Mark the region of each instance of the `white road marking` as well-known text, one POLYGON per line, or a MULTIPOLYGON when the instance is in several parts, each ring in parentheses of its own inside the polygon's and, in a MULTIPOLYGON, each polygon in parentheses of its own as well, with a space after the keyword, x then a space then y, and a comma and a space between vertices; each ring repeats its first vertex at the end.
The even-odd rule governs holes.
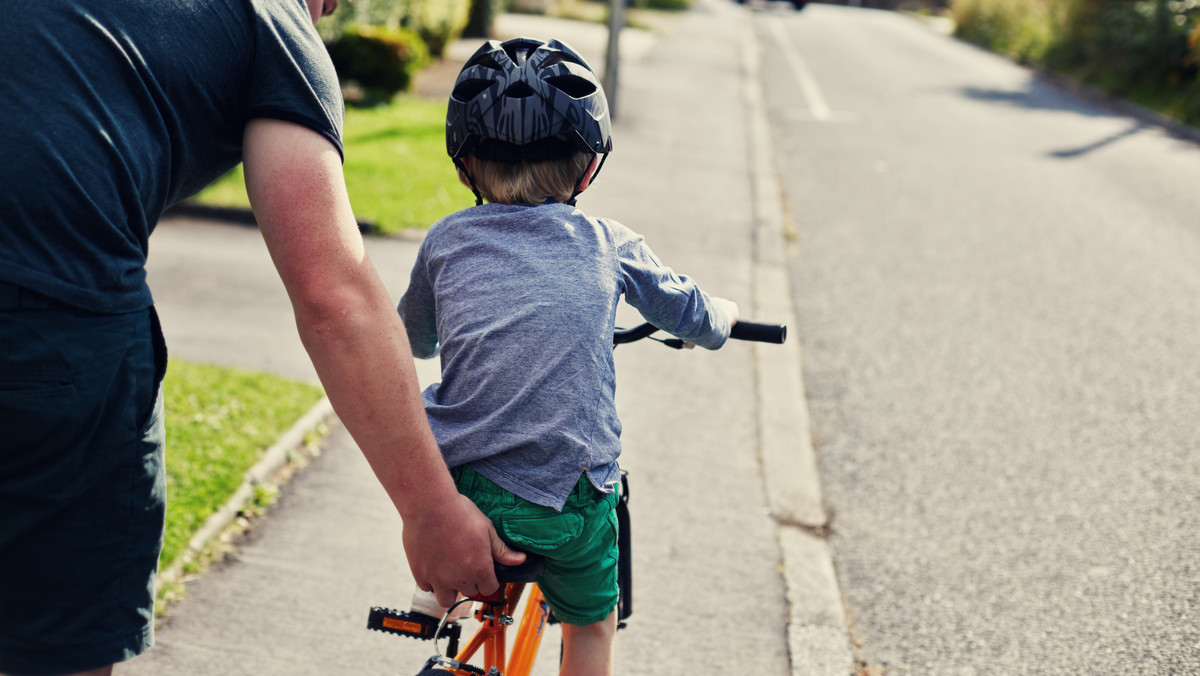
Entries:
POLYGON ((769 21, 769 26, 780 49, 791 70, 796 81, 809 107, 809 111, 813 119, 817 121, 829 121, 832 116, 832 112, 825 98, 817 81, 797 51, 788 38, 782 22, 778 21, 769 21))

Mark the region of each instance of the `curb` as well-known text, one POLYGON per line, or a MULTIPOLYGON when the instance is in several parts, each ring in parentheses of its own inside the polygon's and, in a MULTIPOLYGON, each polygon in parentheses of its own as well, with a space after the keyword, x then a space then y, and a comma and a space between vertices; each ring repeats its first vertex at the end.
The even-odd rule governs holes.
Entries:
MULTIPOLYGON (((257 221, 251 209, 236 207, 227 207, 207 205, 186 200, 170 207, 164 212, 163 217, 188 217, 215 220, 252 227, 257 227, 257 221)), ((360 231, 363 235, 376 234, 380 232, 378 225, 370 221, 358 220, 357 224, 360 231)))
POLYGON ((158 574, 156 589, 177 581, 182 577, 184 565, 205 548, 207 544, 218 536, 237 519, 258 485, 268 483, 289 461, 290 452, 303 445, 308 434, 333 417, 334 413, 328 398, 324 396, 288 430, 281 435, 272 446, 267 449, 257 463, 246 472, 240 486, 221 508, 208 517, 204 524, 190 539, 186 548, 169 567, 158 574))
MULTIPOLYGON (((776 521, 788 607, 787 639, 792 676, 845 676, 853 672, 853 659, 847 621, 829 547, 824 537, 829 532, 812 440, 798 343, 794 340, 781 346, 755 346, 759 408, 760 448, 764 485, 771 517, 776 521)), ((784 201, 771 142, 761 78, 761 46, 751 21, 744 21, 742 63, 753 195, 755 267, 752 289, 756 314, 796 325, 787 271, 784 201)))
POLYGON ((1107 93, 1097 88, 1062 74, 1042 68, 1025 66, 1031 73, 1035 79, 1113 113, 1132 118, 1147 126, 1156 127, 1173 138, 1200 144, 1200 128, 1191 126, 1133 102, 1107 93))

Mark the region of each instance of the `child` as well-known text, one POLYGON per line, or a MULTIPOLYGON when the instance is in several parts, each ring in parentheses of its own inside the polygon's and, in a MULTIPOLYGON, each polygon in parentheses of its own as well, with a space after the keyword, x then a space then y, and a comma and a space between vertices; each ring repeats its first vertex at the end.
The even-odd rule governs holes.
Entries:
POLYGON ((612 149, 607 102, 595 75, 582 58, 564 43, 519 38, 503 42, 487 41, 463 67, 450 98, 447 117, 447 148, 463 182, 476 194, 476 206, 445 217, 428 231, 399 307, 415 357, 441 355, 442 381, 424 391, 426 412, 457 486, 493 521, 500 536, 519 549, 544 554, 547 565, 539 583, 552 610, 563 625, 562 675, 611 674, 618 593, 616 516, 620 424, 614 405, 615 379, 612 345, 616 308, 621 295, 655 325, 687 341, 713 350, 723 345, 738 314, 735 303, 706 295, 690 280, 663 266, 636 233, 614 221, 587 217, 573 205, 599 172, 599 157, 612 149))

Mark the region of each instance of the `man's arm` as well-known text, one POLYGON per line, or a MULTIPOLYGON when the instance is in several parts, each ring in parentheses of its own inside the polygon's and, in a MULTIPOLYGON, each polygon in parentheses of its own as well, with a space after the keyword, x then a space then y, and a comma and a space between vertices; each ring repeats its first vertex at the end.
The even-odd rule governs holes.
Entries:
POLYGON ((425 417, 408 341, 399 317, 364 247, 346 192, 339 154, 325 138, 306 127, 273 119, 255 119, 247 125, 244 140, 244 163, 248 195, 270 253, 291 300, 300 336, 334 409, 361 449, 402 517, 405 550, 416 582, 423 590, 433 589, 446 606, 456 593, 489 593, 497 589, 491 558, 513 565, 524 558, 511 553, 498 538, 489 520, 455 488, 425 417))

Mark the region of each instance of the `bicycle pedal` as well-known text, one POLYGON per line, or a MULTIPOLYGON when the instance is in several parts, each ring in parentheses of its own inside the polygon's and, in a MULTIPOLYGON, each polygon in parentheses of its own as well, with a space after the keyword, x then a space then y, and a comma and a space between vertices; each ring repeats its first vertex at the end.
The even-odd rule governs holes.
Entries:
POLYGON ((429 640, 435 637, 450 639, 458 639, 462 627, 455 622, 448 622, 439 630, 440 620, 421 613, 409 612, 402 612, 380 607, 371 607, 366 627, 371 630, 407 636, 423 640, 429 640))
POLYGON ((455 660, 435 655, 427 661, 420 672, 415 676, 444 676, 453 672, 458 673, 477 674, 481 676, 488 676, 489 672, 485 672, 481 669, 455 660))

